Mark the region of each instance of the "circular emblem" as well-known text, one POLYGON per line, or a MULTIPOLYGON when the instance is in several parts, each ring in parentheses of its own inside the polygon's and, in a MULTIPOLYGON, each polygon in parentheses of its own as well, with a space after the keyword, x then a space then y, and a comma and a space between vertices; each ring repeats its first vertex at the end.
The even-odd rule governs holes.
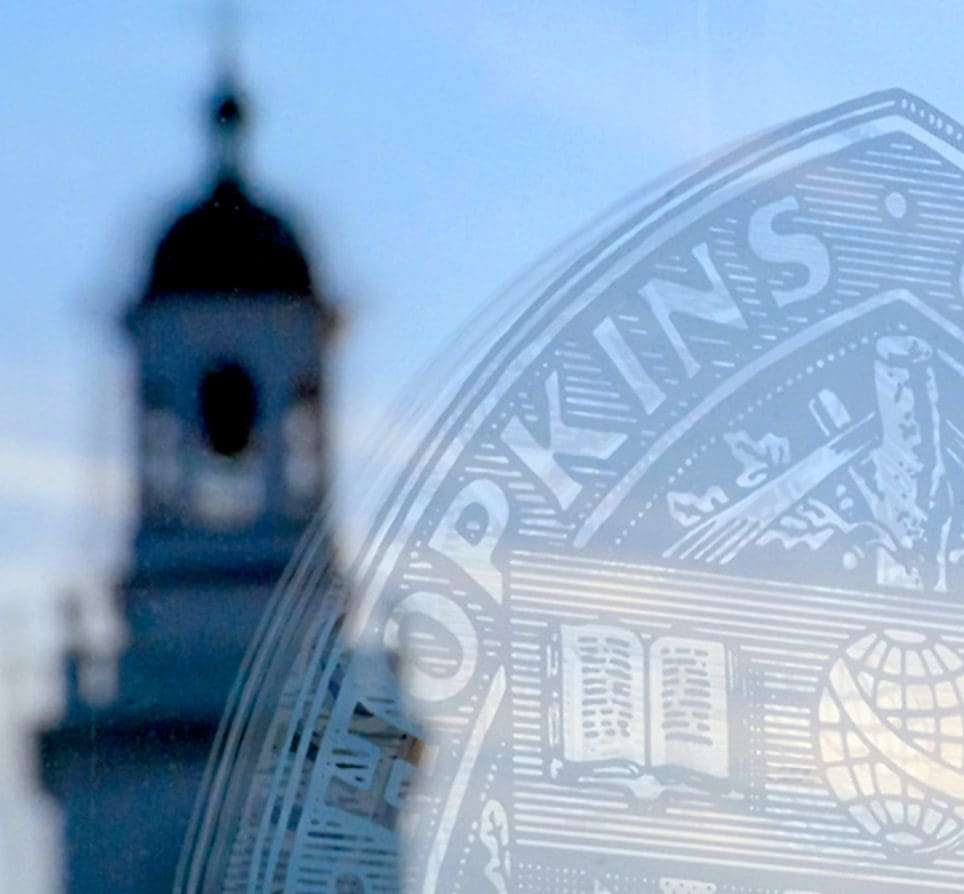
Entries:
POLYGON ((322 516, 293 567, 235 693, 180 875, 182 890, 263 891, 572 892, 935 890, 959 885, 960 672, 964 481, 964 295, 964 132, 922 101, 890 91, 844 105, 759 138, 596 234, 519 302, 511 323, 459 377, 430 382, 442 396, 406 469, 371 521, 370 535, 345 579, 332 576, 330 533, 322 516), (903 857, 927 853, 926 874, 903 857))

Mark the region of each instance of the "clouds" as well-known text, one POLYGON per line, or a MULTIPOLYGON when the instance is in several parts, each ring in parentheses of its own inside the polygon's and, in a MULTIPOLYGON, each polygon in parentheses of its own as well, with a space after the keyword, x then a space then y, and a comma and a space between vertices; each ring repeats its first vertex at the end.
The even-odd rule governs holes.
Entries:
POLYGON ((0 440, 0 503, 28 502, 55 511, 79 509, 101 517, 124 519, 129 511, 132 487, 129 471, 113 460, 90 456, 42 442, 31 442, 8 437, 0 440))
POLYGON ((114 460, 93 457, 40 442, 7 437, 0 439, 0 574, 6 591, 31 600, 78 587, 102 586, 115 571, 132 505, 132 483, 129 471, 114 460))

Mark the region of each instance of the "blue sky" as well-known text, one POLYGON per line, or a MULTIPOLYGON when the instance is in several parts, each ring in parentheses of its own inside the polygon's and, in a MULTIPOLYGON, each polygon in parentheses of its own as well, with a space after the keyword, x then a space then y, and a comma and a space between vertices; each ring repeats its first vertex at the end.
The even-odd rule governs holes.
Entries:
MULTIPOLYGON (((642 2, 293 2, 242 2, 239 62, 255 108, 250 150, 255 179, 295 220, 353 321, 337 359, 337 461, 346 513, 360 489, 357 461, 376 441, 378 420, 411 398, 401 387, 519 272, 617 200, 669 171, 740 137, 876 89, 898 85, 919 94, 959 120, 964 118, 964 4, 953 2, 642 2)), ((201 110, 213 79, 213 3, 190 0, 90 0, 81 4, 36 0, 6 4, 0 15, 0 153, 5 205, 0 222, 0 376, 0 559, 7 584, 28 593, 75 580, 106 581, 123 554, 131 465, 131 359, 115 319, 140 286, 146 257, 164 219, 199 187, 207 150, 201 110)))

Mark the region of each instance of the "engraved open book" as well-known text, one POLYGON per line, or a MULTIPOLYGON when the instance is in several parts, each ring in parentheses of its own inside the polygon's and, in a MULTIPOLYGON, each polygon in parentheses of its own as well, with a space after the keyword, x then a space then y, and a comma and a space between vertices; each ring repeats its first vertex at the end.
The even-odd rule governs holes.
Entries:
POLYGON ((550 748, 554 752, 549 771, 557 779, 586 782, 620 781, 641 798, 658 796, 668 784, 688 783, 719 790, 731 776, 728 718, 729 670, 725 646, 717 641, 666 635, 646 642, 625 628, 598 624, 560 625, 551 636, 548 649, 548 676, 550 695, 548 718, 550 748))

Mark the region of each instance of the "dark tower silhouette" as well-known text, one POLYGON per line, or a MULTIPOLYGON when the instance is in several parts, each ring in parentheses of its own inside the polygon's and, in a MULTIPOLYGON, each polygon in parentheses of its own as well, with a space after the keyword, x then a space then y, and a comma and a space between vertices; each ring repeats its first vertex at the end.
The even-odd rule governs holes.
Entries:
POLYGON ((92 709, 73 689, 66 719, 43 742, 45 773, 66 814, 69 892, 170 892, 177 859, 213 736, 231 683, 270 594, 325 489, 322 354, 335 317, 314 283, 308 263, 288 223, 255 202, 243 170, 245 108, 231 82, 224 82, 212 105, 214 169, 206 195, 166 228, 154 254, 144 291, 123 318, 136 350, 139 385, 139 511, 131 564, 119 593, 131 644, 121 660, 118 697, 106 708, 92 709))

